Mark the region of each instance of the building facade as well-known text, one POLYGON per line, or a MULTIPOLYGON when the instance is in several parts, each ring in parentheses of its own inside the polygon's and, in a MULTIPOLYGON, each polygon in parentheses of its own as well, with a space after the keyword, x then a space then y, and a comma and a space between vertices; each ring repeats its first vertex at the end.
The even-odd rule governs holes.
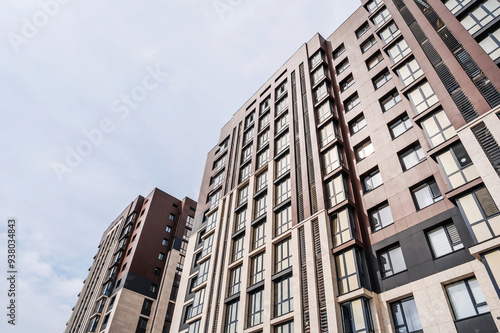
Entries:
POLYGON ((146 198, 139 196, 114 220, 104 233, 98 247, 98 251, 90 268, 89 273, 66 328, 65 333, 90 332, 105 332, 114 333, 132 332, 143 333, 147 332, 164 333, 177 330, 170 330, 171 323, 188 241, 193 225, 196 202, 186 197, 180 200, 156 188, 146 198))
POLYGON ((193 230, 187 253, 172 327, 181 332, 346 332, 496 332, 500 330, 499 284, 500 280, 500 118, 500 2, 496 0, 363 0, 360 8, 327 39, 318 34, 305 44, 240 108, 222 129, 219 143, 208 153, 193 230))

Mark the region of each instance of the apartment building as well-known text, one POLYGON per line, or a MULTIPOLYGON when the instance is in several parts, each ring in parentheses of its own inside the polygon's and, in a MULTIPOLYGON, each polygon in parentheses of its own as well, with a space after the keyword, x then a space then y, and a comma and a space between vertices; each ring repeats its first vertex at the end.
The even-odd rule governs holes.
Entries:
POLYGON ((192 233, 171 327, 181 332, 279 332, 496 332, 500 330, 500 211, 500 92, 500 2, 496 0, 363 0, 359 9, 326 39, 318 34, 308 41, 247 100, 220 131, 220 140, 208 154, 192 233))
POLYGON ((188 241, 193 225, 196 202, 186 197, 180 200, 156 188, 146 197, 139 196, 123 210, 120 214, 109 226, 103 234, 87 278, 66 327, 65 333, 90 332, 120 333, 127 332, 143 333, 148 332, 163 333, 177 331, 170 328, 188 241))

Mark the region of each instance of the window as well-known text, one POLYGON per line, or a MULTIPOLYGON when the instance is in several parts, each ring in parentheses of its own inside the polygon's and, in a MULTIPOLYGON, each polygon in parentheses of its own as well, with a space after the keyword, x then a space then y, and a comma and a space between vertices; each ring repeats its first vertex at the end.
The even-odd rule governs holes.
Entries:
POLYGON ((265 195, 264 195, 260 197, 256 199, 255 199, 254 218, 255 219, 265 214, 266 212, 266 199, 267 199, 265 195))
POLYGON ((356 93, 347 99, 344 103, 345 112, 349 112, 350 111, 356 106, 360 103, 360 101, 358 93, 356 91, 356 93))
POLYGON ((286 149, 289 145, 289 135, 287 130, 286 132, 279 137, 276 141, 276 155, 280 153, 286 149))
POLYGON ((255 113, 253 112, 249 114, 245 119, 245 129, 249 128, 254 122, 254 117, 255 113))
POLYGON ((215 171, 220 170, 225 164, 227 155, 225 153, 223 156, 218 159, 214 162, 213 169, 215 169, 215 171))
POLYGON ((191 307, 188 312, 188 318, 191 318, 198 315, 202 313, 203 309, 204 296, 205 292, 205 288, 202 288, 196 292, 194 296, 194 300, 191 307))
POLYGON ((280 177, 288 171, 290 170, 290 155, 288 154, 286 154, 276 161, 276 178, 280 177))
POLYGON ((319 130, 319 134, 320 146, 321 148, 325 147, 328 143, 332 142, 335 138, 339 137, 338 128, 336 122, 332 121, 330 121, 319 130))
POLYGON ((437 97, 428 82, 426 82, 419 86, 408 93, 408 97, 410 100, 417 114, 418 114, 429 108, 431 106, 439 102, 437 97))
POLYGON ((250 284, 253 285, 263 280, 264 278, 264 252, 263 252, 250 259, 252 260, 251 261, 251 267, 250 284))
POLYGON ((446 7, 454 14, 458 12, 461 9, 467 4, 473 0, 446 0, 445 3, 446 7))
POLYGON ((479 44, 483 49, 490 57, 493 61, 497 61, 500 56, 500 28, 499 28, 491 32, 488 32, 486 37, 481 41, 480 40, 479 44))
POLYGON ((356 157, 358 162, 362 160, 374 152, 374 149, 370 139, 355 148, 356 157))
POLYGON ((365 192, 366 193, 371 191, 379 186, 383 184, 382 178, 379 170, 377 167, 377 169, 370 172, 362 177, 363 188, 365 192))
POLYGON ((258 149, 260 149, 269 142, 269 129, 267 130, 258 136, 258 149))
POLYGON ((260 107, 260 115, 261 115, 268 111, 270 107, 270 97, 267 97, 266 99, 261 102, 260 107))
POLYGON ((427 237, 431 246, 432 251, 435 259, 463 248, 465 248, 461 240, 457 230, 453 223, 447 223, 431 230, 427 232, 427 237))
POLYGON ((195 286, 197 286, 206 281, 207 281, 208 277, 209 270, 210 264, 210 259, 208 259, 201 264, 199 269, 198 274, 196 281, 195 286))
POLYGON ((328 95, 330 91, 329 86, 327 81, 324 81, 324 82, 314 89, 313 93, 314 95, 314 99, 316 103, 320 101, 324 97, 328 95))
POLYGON ((382 10, 374 16, 372 17, 372 21, 375 25, 378 29, 379 28, 392 17, 387 9, 388 8, 385 8, 382 10))
POLYGON ((383 40, 384 44, 387 44, 400 34, 400 31, 397 26, 394 22, 392 22, 379 32, 379 37, 383 40))
POLYGON ((386 68, 383 72, 376 76, 373 80, 373 84, 376 90, 380 88, 382 86, 388 81, 392 78, 392 76, 388 70, 386 68))
POLYGON ((358 39, 362 36, 370 29, 370 24, 369 26, 368 22, 365 22, 362 26, 355 31, 356 36, 358 39))
POLYGON ((262 289, 250 294, 249 293, 248 318, 248 328, 259 324, 263 322, 263 314, 264 310, 263 305, 263 291, 262 289))
POLYGON ((398 62, 406 56, 412 52, 404 39, 400 39, 400 40, 388 49, 387 51, 390 57, 394 64, 398 62))
POLYGON ((283 95, 287 92, 286 86, 287 82, 286 80, 283 82, 276 88, 275 93, 275 99, 277 100, 283 95))
POLYGON ((242 209, 242 210, 236 213, 235 229, 235 233, 236 232, 244 228, 245 227, 246 219, 246 209, 242 209))
POLYGON ((330 220, 332 225, 334 246, 336 247, 349 241, 352 239, 357 238, 356 235, 354 218, 350 209, 346 208, 331 216, 330 220))
POLYGON ((457 202, 463 217, 468 223, 473 232, 473 235, 478 243, 482 242, 493 237, 500 235, 500 213, 496 205, 486 187, 481 187, 458 199, 457 202))
POLYGON ((378 254, 380 265, 381 274, 383 278, 388 277, 403 271, 406 270, 406 267, 401 247, 398 245, 394 247, 382 252, 378 254))
POLYGON ((461 143, 456 143, 445 151, 445 152, 437 156, 438 162, 442 168, 446 176, 447 181, 452 189, 456 188, 480 176, 478 173, 465 149, 461 143))
POLYGON ((252 249, 255 249, 265 244, 265 222, 262 222, 257 225, 252 227, 253 235, 253 244, 252 249))
POLYGON ((291 183, 290 178, 287 178, 287 179, 275 185, 275 205, 279 205, 280 204, 286 200, 291 197, 291 183))
POLYGON ((269 150, 267 147, 264 151, 260 152, 257 156, 257 167, 258 169, 266 165, 269 159, 269 150))
POLYGON ((360 264, 361 263, 359 253, 354 247, 349 250, 345 251, 340 254, 335 256, 336 269, 340 295, 353 291, 362 287, 362 272, 360 264))
POLYGON ((287 207, 279 211, 275 214, 275 222, 276 236, 280 235, 291 228, 292 221, 291 206, 287 206, 287 207))
POLYGON ((350 64, 349 63, 348 58, 347 58, 344 60, 336 66, 336 71, 337 75, 339 75, 348 68, 350 64))
POLYGON ((175 219, 175 215, 174 214, 170 214, 169 217, 169 219, 173 221, 175 219))
POLYGON ((373 35, 369 37, 360 45, 362 53, 364 53, 368 51, 372 46, 376 44, 376 40, 374 36, 373 35))
POLYGON ((241 168, 240 173, 240 183, 243 182, 249 178, 251 170, 251 164, 248 164, 241 168))
POLYGON ((369 333, 374 332, 369 305, 369 301, 364 298, 360 298, 340 305, 341 309, 343 328, 343 333, 369 333))
POLYGON ((323 66, 321 66, 312 73, 312 84, 315 85, 318 83, 326 76, 325 69, 323 66))
POLYGON ((421 146, 418 142, 412 146, 403 151, 398 154, 404 172, 405 171, 409 169, 418 164, 426 159, 425 155, 421 146))
POLYGON ((411 128, 412 128, 412 124, 407 114, 405 113, 400 117, 398 118, 393 122, 389 124, 389 128, 391 136, 394 139, 407 131, 411 128))
POLYGON ((218 212, 216 210, 215 212, 208 216, 207 219, 207 224, 206 231, 209 231, 215 228, 217 219, 218 212))
POLYGON ((145 331, 147 326, 148 320, 148 319, 143 317, 139 317, 138 325, 137 326, 137 330, 140 330, 138 329, 145 331))
POLYGON ((351 134, 352 135, 353 135, 366 126, 366 120, 363 114, 362 114, 349 123, 349 127, 351 134))
POLYGON ((401 101, 401 97, 397 91, 393 91, 387 96, 381 99, 380 104, 382 108, 383 112, 385 112, 401 101))
POLYGON ((461 23, 468 32, 472 35, 483 27, 490 22, 500 14, 500 4, 498 0, 484 0, 470 11, 467 14, 464 18, 460 20, 461 23))
POLYGON ((226 306, 226 317, 225 328, 224 332, 227 333, 236 333, 237 331, 238 317, 238 309, 239 301, 236 301, 231 303, 226 306))
POLYGON ((366 4, 366 8, 367 8, 370 14, 371 14, 379 7, 383 4, 383 0, 371 0, 366 4))
POLYGON ((318 124, 322 122, 327 119, 330 115, 334 114, 334 109, 333 105, 330 100, 328 100, 323 103, 316 109, 316 113, 317 119, 318 124))
POLYGON ((366 64, 369 71, 370 70, 376 66, 377 64, 383 60, 383 57, 381 53, 379 52, 378 52, 367 60, 366 64))
POLYGON ((340 88, 341 92, 345 92, 348 88, 354 84, 354 79, 352 74, 349 74, 340 84, 340 88))
POLYGON ((276 120, 276 128, 275 133, 278 133, 282 131, 288 124, 288 112, 286 112, 276 120))
POLYGON ((188 332, 186 333, 199 333, 201 320, 199 320, 194 322, 189 325, 188 332))
POLYGON ((257 176, 256 183, 256 192, 258 192, 265 188, 267 185, 267 172, 263 172, 257 176))
POLYGON ((288 106, 288 97, 284 97, 286 98, 282 98, 276 105, 275 109, 276 115, 278 115, 282 113, 288 106))
POLYGON ((270 120, 270 112, 268 112, 264 114, 266 115, 261 116, 261 118, 259 120, 259 131, 263 129, 269 124, 270 120))
POLYGON ((460 281, 446 286, 445 287, 456 320, 472 317, 489 312, 489 309, 483 294, 475 277, 469 279, 460 281))
POLYGON ((422 121, 422 125, 426 134, 430 141, 431 147, 435 147, 440 144, 447 140, 456 135, 456 131, 449 120, 446 114, 442 109, 429 117, 422 121))
POLYGON ((158 256, 159 261, 160 260, 164 260, 165 256, 165 253, 160 252, 158 256))
POLYGON ((201 255, 201 257, 203 257, 211 252, 213 244, 214 236, 213 234, 204 239, 203 241, 203 245, 201 255))
POLYGON ((252 145, 250 145, 242 150, 242 164, 250 159, 251 159, 252 155, 252 145))
POLYGON ((346 50, 344 44, 342 44, 336 48, 333 52, 333 59, 335 60, 339 58, 346 50))
POLYGON ((310 64, 311 68, 313 68, 320 63, 323 59, 323 54, 322 50, 320 50, 314 54, 310 59, 310 64))
POLYGON ((326 175, 328 174, 339 167, 344 165, 344 161, 342 153, 338 146, 335 145, 329 149, 322 155, 322 159, 324 174, 326 175))
POLYGON ((277 273, 291 266, 291 261, 290 263, 291 256, 289 248, 289 244, 290 238, 288 238, 280 242, 275 245, 275 273, 277 273))
POLYGON ((233 241, 232 261, 233 262, 242 258, 243 257, 244 247, 244 236, 241 236, 239 237, 233 241))
POLYGON ((327 182, 325 186, 326 187, 326 191, 328 206, 328 208, 331 208, 350 197, 349 196, 348 186, 342 174, 339 175, 327 182))
POLYGON ((417 207, 417 210, 420 210, 442 199, 442 196, 438 187, 435 180, 431 180, 411 190, 413 198, 417 207))
POLYGON ((285 323, 275 326, 274 333, 292 333, 294 332, 293 321, 289 321, 285 323))
MULTIPOLYGON (((99 323, 101 316, 94 316, 90 321, 88 329, 88 332, 95 332, 99 323)), ((141 316, 140 318, 142 318, 141 316)), ((146 321, 147 323, 147 320, 146 321)))
POLYGON ((243 144, 245 144, 249 142, 253 139, 254 133, 254 127, 252 126, 251 128, 247 129, 244 133, 243 140, 243 144))
POLYGON ((161 275, 161 268, 155 267, 154 271, 154 275, 159 276, 161 275))
POLYGON ((166 228, 166 232, 171 233, 172 230, 170 226, 167 226, 166 228))
POLYGON ((240 292, 241 280, 241 270, 242 266, 240 265, 230 271, 230 282, 228 294, 230 296, 234 295, 240 292))
POLYGON ((293 311, 293 293, 291 289, 291 276, 288 276, 274 283, 274 297, 275 301, 274 312, 275 317, 278 317, 287 313, 293 311))
POLYGON ((419 317, 416 305, 413 297, 411 297, 392 303, 391 306, 392 313, 395 326, 397 332, 406 332, 410 333, 415 332, 422 332, 422 326, 419 317))
POLYGON ((246 186, 242 188, 238 191, 238 205, 240 205, 247 201, 248 195, 248 186, 246 186))
POLYGON ((402 66, 397 68, 397 74, 405 87, 407 86, 423 75, 423 72, 419 65, 415 59, 411 59, 403 64, 402 66))
POLYGON ((209 211, 210 210, 214 208, 217 206, 220 200, 221 195, 222 191, 219 189, 218 191, 214 192, 215 193, 209 195, 208 200, 210 203, 209 211))

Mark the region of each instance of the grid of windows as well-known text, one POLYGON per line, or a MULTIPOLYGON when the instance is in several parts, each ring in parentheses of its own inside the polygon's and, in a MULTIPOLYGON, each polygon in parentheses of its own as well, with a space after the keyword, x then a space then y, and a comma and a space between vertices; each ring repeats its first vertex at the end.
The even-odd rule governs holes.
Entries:
POLYGON ((270 120, 270 112, 266 112, 263 116, 260 117, 259 122, 259 131, 263 129, 269 124, 270 120))
POLYGON ((199 269, 198 274, 195 285, 193 286, 197 286, 206 281, 207 281, 208 277, 209 270, 210 264, 210 259, 208 259, 201 264, 199 269))
POLYGON ((260 168, 267 164, 267 163, 269 159, 269 149, 265 149, 264 151, 260 152, 257 156, 257 168, 260 168))
POLYGON ((353 120, 349 125, 350 130, 351 134, 352 135, 356 133, 366 126, 367 124, 367 123, 363 113, 361 115, 353 120))
POLYGON ((289 145, 289 134, 287 130, 286 132, 279 137, 276 141, 276 155, 277 155, 286 149, 289 145))
POLYGON ((276 121, 276 128, 275 133, 280 133, 288 124, 288 112, 285 112, 284 114, 279 117, 276 121))
POLYGON ((391 248, 385 251, 379 252, 378 256, 380 264, 380 269, 382 277, 388 277, 403 271, 406 270, 406 266, 401 248, 398 244, 397 246, 391 248))
POLYGON ((473 0, 448 0, 444 2, 446 6, 454 15, 456 13, 466 5, 472 1, 473 0))
POLYGON ((246 209, 242 209, 242 210, 236 213, 235 229, 235 233, 236 232, 244 228, 245 227, 246 219, 246 209))
POLYGON ((472 317, 489 312, 489 309, 483 294, 480 288, 476 278, 469 278, 471 279, 464 280, 445 286, 446 291, 456 320, 472 317))
POLYGON ((310 59, 310 63, 312 69, 313 68, 323 60, 323 54, 322 50, 320 50, 314 54, 310 59))
POLYGON ((277 273, 291 266, 291 257, 290 250, 289 246, 290 238, 288 238, 280 242, 275 245, 275 273, 277 273))
POLYGON ((312 74, 312 81, 313 85, 317 84, 318 83, 326 76, 325 67, 321 66, 322 67, 318 67, 312 74))
POLYGON ((247 201, 248 197, 248 186, 249 185, 245 186, 238 191, 238 205, 240 205, 247 201))
POLYGON ((250 159, 251 159, 252 155, 252 150, 253 146, 251 145, 242 150, 242 164, 250 159))
POLYGON ((252 126, 251 128, 245 131, 243 138, 243 144, 246 144, 252 140, 254 135, 254 127, 252 126))
POLYGON ((256 192, 258 192, 265 188, 267 185, 267 172, 263 172, 257 176, 256 183, 256 192))
POLYGON ((464 18, 460 20, 461 23, 464 27, 471 35, 475 33, 485 26, 494 19, 499 16, 500 12, 500 2, 497 0, 483 0, 476 6, 470 11, 467 14, 464 18))
POLYGON ((249 178, 251 170, 251 164, 248 164, 241 168, 240 173, 240 183, 243 182, 249 178))
POLYGON ((383 0, 372 0, 368 2, 367 1, 366 7, 368 10, 371 15, 372 13, 383 4, 383 0))
POLYGON ((213 234, 204 239, 203 241, 203 245, 201 253, 201 257, 203 257, 208 254, 211 253, 213 245, 214 238, 214 234, 213 234))
POLYGON ((208 216, 207 219, 207 224, 206 231, 209 231, 213 229, 216 225, 217 218, 218 212, 219 211, 215 211, 215 212, 208 216))
POLYGON ((259 135, 258 140, 258 149, 260 149, 264 146, 269 142, 269 129, 259 135))
POLYGON ((293 321, 288 321, 288 322, 275 326, 274 333, 293 333, 294 331, 293 321))
POLYGON ((293 293, 291 289, 291 281, 292 277, 288 276, 274 283, 274 314, 276 318, 287 313, 293 311, 293 293))
POLYGON ((337 124, 335 122, 331 121, 321 128, 319 132, 320 147, 325 147, 328 143, 332 142, 335 138, 339 136, 337 124))
POLYGON ((275 185, 275 205, 278 205, 286 200, 291 197, 291 181, 289 177, 285 180, 280 182, 279 184, 275 185))
POLYGON ((329 94, 330 89, 327 81, 324 81, 323 83, 316 88, 314 89, 313 93, 315 101, 315 102, 319 102, 322 99, 329 94))
POLYGON ((490 57, 494 62, 500 58, 500 28, 499 28, 495 30, 487 33, 487 35, 484 39, 479 42, 479 44, 490 57))

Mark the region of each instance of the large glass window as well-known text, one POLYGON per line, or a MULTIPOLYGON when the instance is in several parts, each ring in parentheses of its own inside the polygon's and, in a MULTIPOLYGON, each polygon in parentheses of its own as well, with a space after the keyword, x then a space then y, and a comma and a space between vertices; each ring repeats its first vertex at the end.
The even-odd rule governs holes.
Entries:
POLYGON ((264 151, 260 152, 257 156, 257 167, 258 169, 266 165, 269 159, 269 150, 267 147, 264 151))
POLYGON ((267 130, 258 136, 258 149, 260 149, 269 142, 269 129, 267 130))
POLYGON ((386 22, 391 18, 391 15, 387 9, 388 8, 385 8, 382 10, 374 16, 372 17, 372 21, 375 25, 378 29, 379 28, 386 22))
POLYGON ((254 219, 256 219, 266 213, 266 204, 267 199, 265 195, 264 195, 256 199, 255 200, 254 215, 254 219))
POLYGON ((366 141, 355 148, 356 157, 358 162, 362 160, 373 153, 374 151, 373 144, 372 146, 371 140, 367 140, 369 141, 366 141))
POLYGON ((287 313, 293 311, 293 293, 291 289, 291 281, 292 277, 288 276, 274 283, 274 314, 276 318, 287 313))
POLYGON ((472 278, 460 281, 446 286, 446 289, 450 303, 452 307, 454 314, 456 320, 472 317, 489 312, 489 309, 483 294, 480 288, 476 278, 472 278))
POLYGON ((377 52, 377 53, 366 61, 366 63, 368 70, 370 70, 376 66, 377 64, 383 60, 383 57, 381 53, 379 52, 377 52))
POLYGON ((247 160, 251 159, 252 155, 252 150, 253 146, 251 145, 242 150, 242 163, 246 162, 247 160))
POLYGON ((244 228, 245 227, 246 219, 246 209, 242 209, 242 210, 236 213, 235 229, 235 233, 236 232, 244 228))
POLYGON ((410 147, 399 153, 398 153, 403 170, 405 171, 409 169, 418 164, 426 159, 425 155, 421 146, 418 142, 410 147))
POLYGON ((322 66, 320 67, 318 67, 312 74, 312 82, 314 86, 316 84, 321 81, 320 80, 324 78, 326 74, 325 72, 325 68, 322 66))
POLYGON ((279 272, 291 266, 291 256, 289 247, 290 239, 291 238, 288 238, 280 242, 275 245, 275 273, 279 272))
POLYGON ((240 205, 247 201, 248 197, 248 185, 242 188, 238 191, 238 205, 240 205))
POLYGON ((275 326, 274 333, 292 333, 296 332, 294 330, 293 321, 288 321, 288 322, 275 326))
POLYGON ((314 89, 313 93, 314 95, 315 102, 319 102, 322 98, 329 94, 329 86, 327 81, 324 81, 324 82, 314 89))
POLYGON ((319 133, 320 147, 324 147, 329 143, 339 136, 337 125, 335 122, 331 121, 321 128, 319 133))
POLYGON ((188 318, 191 318, 197 315, 202 313, 203 309, 204 296, 205 292, 205 288, 202 288, 196 292, 194 296, 194 300, 191 307, 190 307, 188 315, 188 318))
POLYGON ((267 185, 267 172, 263 172, 256 177, 256 192, 258 192, 265 188, 267 185))
POLYGON ((372 46, 376 44, 376 40, 374 36, 373 35, 369 37, 360 45, 362 53, 364 53, 368 51, 372 46))
POLYGON ((251 248, 255 249, 261 246, 265 243, 265 222, 262 222, 257 225, 252 227, 253 231, 253 247, 251 248))
POLYGON ((490 57, 493 61, 495 61, 500 58, 500 28, 499 28, 491 32, 488 32, 487 36, 478 43, 490 57))
POLYGON ((263 252, 251 258, 251 269, 250 280, 250 284, 253 285, 263 280, 264 278, 264 257, 265 253, 263 252))
POLYGON ((260 117, 259 122, 259 131, 263 129, 269 124, 270 120, 270 112, 267 112, 266 114, 260 117))
POLYGON ((478 173, 465 149, 461 143, 457 143, 449 148, 449 149, 436 157, 440 165, 443 169, 449 184, 452 188, 456 188, 480 176, 478 173))
POLYGON ((466 5, 472 1, 473 0, 448 0, 444 2, 446 6, 453 14, 455 14, 466 5))
POLYGON ((244 236, 241 236, 239 237, 233 241, 233 251, 232 260, 233 262, 242 258, 243 257, 244 247, 244 236))
POLYGON ((326 176, 328 174, 339 167, 340 165, 344 165, 344 162, 341 150, 338 146, 335 145, 326 151, 322 156, 323 167, 324 173, 326 176))
POLYGON ((422 332, 422 327, 415 302, 413 298, 408 298, 395 302, 391 304, 391 308, 394 322, 396 330, 396 332, 405 332, 409 333, 416 332, 422 332))
POLYGON ((283 151, 284 150, 289 146, 289 135, 288 130, 287 132, 281 135, 276 141, 276 155, 283 151))
POLYGON ((238 317, 238 309, 239 301, 234 301, 226 306, 226 315, 225 328, 224 332, 227 333, 236 333, 237 331, 238 317))
POLYGON ((349 63, 348 59, 346 57, 346 59, 342 61, 339 65, 336 66, 336 71, 337 75, 339 75, 348 68, 350 64, 349 63))
POLYGON ((386 69, 383 72, 376 76, 373 80, 373 84, 375 88, 375 89, 379 89, 381 87, 392 78, 392 76, 390 72, 386 69))
POLYGON ((263 289, 259 290, 248 295, 249 300, 248 309, 248 328, 259 324, 263 322, 263 314, 264 310, 263 303, 263 289))
POLYGON ((344 209, 336 213, 331 216, 331 220, 333 235, 334 246, 338 246, 356 238, 355 223, 353 215, 351 210, 345 207, 344 209))
POLYGON ((365 192, 365 193, 369 192, 374 189, 383 184, 382 177, 379 170, 377 169, 370 172, 362 177, 363 188, 365 192))
POLYGON ((381 274, 383 278, 388 277, 403 271, 406 270, 406 266, 401 248, 398 244, 397 246, 391 248, 387 250, 383 251, 378 254, 380 265, 381 274))
POLYGON ((201 320, 199 320, 194 322, 189 325, 188 332, 186 333, 199 333, 201 320))
POLYGON ((280 133, 288 124, 288 112, 284 112, 276 121, 276 128, 275 133, 280 133))
POLYGON ((400 40, 388 49, 387 51, 390 57, 394 64, 398 62, 406 56, 412 52, 404 39, 400 39, 400 40))
POLYGON ((372 227, 373 232, 377 231, 389 225, 393 224, 394 221, 392 215, 389 205, 386 203, 378 206, 374 208, 369 211, 369 216, 372 227))
POLYGON ((405 62, 402 66, 398 67, 397 72, 398 75, 400 79, 405 87, 407 86, 423 75, 423 72, 418 63, 415 59, 411 59, 411 60, 405 62))
POLYGON ((478 5, 474 6, 472 10, 468 12, 466 16, 460 21, 464 27, 471 35, 478 31, 483 27, 494 19, 499 16, 500 12, 500 2, 497 0, 482 0, 478 5))
POLYGON ((370 28, 370 26, 368 22, 366 22, 358 28, 355 32, 356 36, 358 39, 366 33, 370 28))
POLYGON ((286 200, 291 197, 291 182, 290 178, 288 178, 275 185, 275 205, 278 205, 286 200))
POLYGON ((245 180, 249 178, 251 170, 251 164, 248 164, 241 168, 240 173, 240 183, 245 181, 245 180))
POLYGON ((359 131, 366 126, 367 123, 365 118, 363 114, 361 114, 361 115, 353 120, 349 125, 351 135, 353 135, 359 131))
POLYGON ((498 208, 485 186, 473 191, 457 200, 460 209, 466 221, 469 223, 477 242, 481 242, 500 235, 500 213, 498 208))
POLYGON ((453 223, 447 223, 431 230, 427 232, 427 237, 431 246, 432 251, 435 259, 437 258, 464 248, 464 246, 461 240, 457 230, 453 223))
POLYGON ((371 15, 378 7, 379 7, 383 4, 383 0, 372 0, 368 2, 367 1, 366 7, 368 10, 371 15))
POLYGON ((340 174, 333 178, 325 184, 327 195, 328 208, 331 208, 350 197, 349 194, 348 186, 342 174, 340 174))
POLYGON ((252 127, 244 132, 243 140, 243 144, 245 144, 252 140, 254 135, 254 128, 252 125, 252 127))
POLYGON ((341 92, 343 92, 345 91, 351 86, 355 83, 354 79, 352 74, 350 74, 339 84, 341 92))
POLYGON ((431 106, 435 104, 439 101, 433 90, 428 82, 425 82, 408 93, 408 97, 410 100, 417 114, 418 114, 429 108, 431 106))
POLYGON ((380 38, 383 40, 384 44, 387 44, 400 34, 400 31, 397 26, 393 21, 392 23, 388 24, 385 28, 380 31, 379 34, 380 38))
POLYGON ((241 283, 241 265, 230 271, 230 276, 229 285, 228 296, 231 296, 236 294, 240 291, 241 283))
POLYGON ((322 50, 320 50, 314 54, 310 59, 310 63, 312 69, 313 68, 323 60, 323 54, 322 50))
POLYGON ((420 210, 442 199, 443 198, 437 184, 434 179, 431 180, 411 190, 416 206, 417 210, 420 210))
POLYGON ((351 248, 351 249, 343 252, 335 256, 338 283, 339 287, 339 291, 340 295, 353 291, 362 287, 363 279, 361 267, 361 263, 359 253, 355 248, 351 248))
POLYGON ((286 231, 290 229, 292 221, 291 206, 288 206, 283 209, 282 209, 275 214, 275 227, 276 233, 275 231, 276 236, 280 235, 286 231))
POLYGON ((435 147, 440 144, 447 140, 456 135, 456 132, 454 128, 443 110, 435 113, 431 116, 422 121, 422 125, 427 136, 431 144, 431 147, 435 147))
POLYGON ((360 103, 360 99, 358 94, 356 91, 356 93, 348 98, 344 103, 345 112, 349 112, 350 111, 356 106, 360 103))
POLYGON ((333 52, 333 59, 335 60, 339 58, 346 50, 346 49, 343 43, 337 47, 333 52))
POLYGON ((204 239, 203 241, 203 245, 201 253, 201 257, 203 257, 208 254, 211 253, 213 245, 214 235, 215 234, 213 234, 204 239))
POLYGON ((276 105, 275 109, 276 115, 278 115, 282 112, 287 109, 288 105, 288 96, 282 98, 276 105))
POLYGON ((222 191, 220 189, 214 193, 210 195, 208 200, 210 203, 210 205, 209 210, 213 209, 219 203, 221 196, 222 191))
POLYGON ((371 316, 369 302, 366 298, 360 298, 340 305, 341 309, 343 328, 343 333, 369 333, 374 332, 371 316))
POLYGON ((397 91, 394 91, 380 100, 380 104, 382 108, 383 112, 385 112, 401 101, 401 97, 397 91))
POLYGON ((280 177, 288 171, 290 170, 290 156, 291 155, 287 154, 283 156, 276 161, 276 178, 280 177))
POLYGON ((389 125, 390 132, 393 139, 404 133, 411 128, 412 128, 412 124, 407 114, 405 113, 389 125))
POLYGON ((332 103, 329 99, 323 103, 316 109, 316 113, 317 119, 318 124, 322 122, 330 116, 330 115, 334 114, 334 108, 332 103))
POLYGON ((197 278, 195 283, 194 286, 197 286, 206 281, 207 281, 208 277, 209 270, 210 264, 210 259, 208 259, 201 264, 199 269, 197 278))

